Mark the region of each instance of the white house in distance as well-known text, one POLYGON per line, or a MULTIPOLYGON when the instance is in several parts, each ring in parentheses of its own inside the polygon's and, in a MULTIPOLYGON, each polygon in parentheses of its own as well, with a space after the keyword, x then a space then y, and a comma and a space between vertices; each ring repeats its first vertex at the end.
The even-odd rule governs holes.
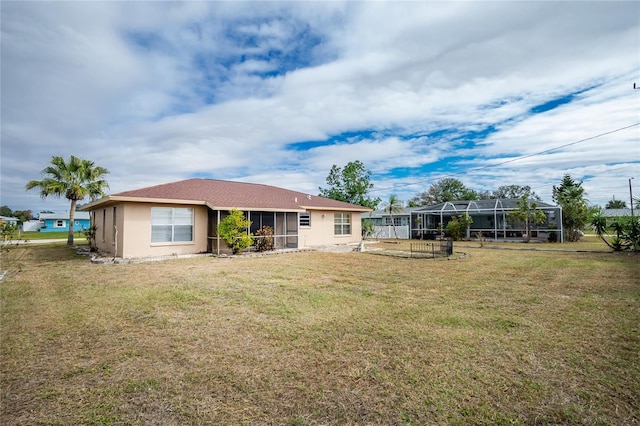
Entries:
POLYGON ((96 244, 101 251, 122 258, 139 258, 183 254, 210 253, 230 253, 230 250, 217 234, 217 226, 232 208, 241 210, 252 223, 250 232, 254 233, 265 225, 274 228, 275 248, 305 248, 323 245, 357 243, 362 240, 361 213, 371 211, 365 207, 267 185, 219 180, 194 178, 186 180, 117 193, 92 202, 80 209, 89 212, 91 223, 97 227, 96 244))

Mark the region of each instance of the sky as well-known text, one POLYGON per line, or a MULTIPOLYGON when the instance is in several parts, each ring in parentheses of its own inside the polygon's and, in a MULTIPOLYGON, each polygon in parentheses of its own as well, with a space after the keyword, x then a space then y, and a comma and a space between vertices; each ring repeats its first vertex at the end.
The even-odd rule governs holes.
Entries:
POLYGON ((494 190, 503 185, 529 185, 546 203, 565 174, 583 183, 589 202, 603 206, 613 198, 628 201, 630 178, 635 197, 640 193, 640 90, 632 89, 635 82, 640 88, 640 1, 549 2, 545 1, 397 2, 181 2, 1 1, 1 171, 0 204, 15 210, 68 211, 67 199, 41 199, 38 191, 25 191, 26 182, 39 178, 53 156, 79 156, 108 169, 109 194, 196 177, 267 184, 318 195, 332 166, 360 160, 371 173, 372 196, 387 199, 392 193, 406 202, 444 177, 454 177, 476 191, 494 190))

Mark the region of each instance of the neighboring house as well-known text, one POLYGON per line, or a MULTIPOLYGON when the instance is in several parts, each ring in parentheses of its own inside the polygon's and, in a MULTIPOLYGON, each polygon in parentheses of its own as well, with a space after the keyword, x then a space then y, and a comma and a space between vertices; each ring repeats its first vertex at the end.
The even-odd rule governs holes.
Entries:
POLYGON ((422 207, 407 207, 402 209, 398 212, 392 214, 384 210, 376 210, 362 215, 362 220, 370 220, 374 226, 385 226, 389 225, 402 226, 409 226, 410 224, 411 212, 422 207))
POLYGON ((92 202, 80 208, 90 213, 91 221, 97 228, 95 242, 99 249, 116 257, 127 258, 139 258, 183 254, 206 253, 230 253, 229 247, 217 236, 217 226, 228 214, 229 210, 235 208, 242 211, 247 219, 253 222, 249 231, 253 233, 265 226, 274 228, 276 248, 300 248, 336 244, 357 243, 361 241, 361 214, 371 210, 364 207, 267 185, 196 178, 181 181, 117 193, 92 202))
MULTIPOLYGON (((466 237, 471 237, 481 233, 483 237, 498 240, 521 239, 525 231, 524 227, 512 225, 508 219, 509 212, 518 209, 518 199, 493 199, 491 200, 461 201, 447 202, 431 206, 423 207, 411 211, 411 233, 413 238, 433 239, 440 235, 452 218, 466 213, 472 218, 473 222, 466 237)), ((544 223, 532 226, 530 237, 536 239, 548 239, 562 242, 562 211, 561 207, 537 201, 537 209, 545 212, 546 218, 544 223)))
POLYGON ((608 222, 616 218, 631 216, 631 209, 629 208, 624 208, 620 209, 603 209, 602 211, 602 215, 607 218, 608 222))
POLYGON ((362 217, 362 221, 370 221, 374 227, 372 238, 394 238, 409 239, 410 235, 409 231, 411 218, 411 212, 420 208, 418 207, 406 207, 392 214, 384 210, 378 210, 363 214, 362 217))
MULTIPOLYGON (((68 232, 69 228, 69 212, 64 213, 40 213, 38 217, 41 224, 39 232, 68 232)), ((90 224, 89 212, 76 211, 74 215, 74 222, 73 227, 74 231, 81 231, 89 228, 90 224)))
POLYGON ((0 216, 0 221, 11 225, 16 226, 18 225, 18 218, 14 217, 0 216))

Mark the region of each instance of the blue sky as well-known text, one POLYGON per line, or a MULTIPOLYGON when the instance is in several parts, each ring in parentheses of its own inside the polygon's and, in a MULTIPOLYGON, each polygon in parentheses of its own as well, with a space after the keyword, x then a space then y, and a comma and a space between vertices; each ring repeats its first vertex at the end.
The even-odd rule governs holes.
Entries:
POLYGON ((371 172, 375 196, 386 198, 393 193, 406 201, 444 177, 455 177, 479 192, 510 184, 529 185, 549 203, 552 189, 566 173, 582 181, 591 202, 603 205, 612 198, 629 200, 628 178, 640 189, 640 90, 632 90, 633 82, 640 84, 640 4, 636 2, 82 2, 1 2, 1 204, 20 209, 65 211, 67 200, 41 200, 36 192, 24 192, 25 183, 39 176, 53 155, 78 155, 109 169, 110 193, 193 177, 206 177, 270 184, 317 195, 331 167, 360 159, 371 172))

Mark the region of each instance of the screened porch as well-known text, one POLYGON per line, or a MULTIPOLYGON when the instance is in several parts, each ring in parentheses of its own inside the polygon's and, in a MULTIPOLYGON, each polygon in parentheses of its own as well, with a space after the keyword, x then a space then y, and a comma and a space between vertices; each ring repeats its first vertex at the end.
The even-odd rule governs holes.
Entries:
MULTIPOLYGON (((251 226, 248 232, 254 234, 254 239, 263 237, 255 236, 256 232, 266 226, 273 228, 274 249, 298 248, 298 241, 299 237, 298 232, 299 212, 267 211, 259 211, 243 210, 246 219, 252 222, 251 226)), ((230 214, 227 210, 210 210, 208 222, 208 251, 215 254, 231 253, 231 251, 224 242, 217 234, 218 223, 230 214)))

